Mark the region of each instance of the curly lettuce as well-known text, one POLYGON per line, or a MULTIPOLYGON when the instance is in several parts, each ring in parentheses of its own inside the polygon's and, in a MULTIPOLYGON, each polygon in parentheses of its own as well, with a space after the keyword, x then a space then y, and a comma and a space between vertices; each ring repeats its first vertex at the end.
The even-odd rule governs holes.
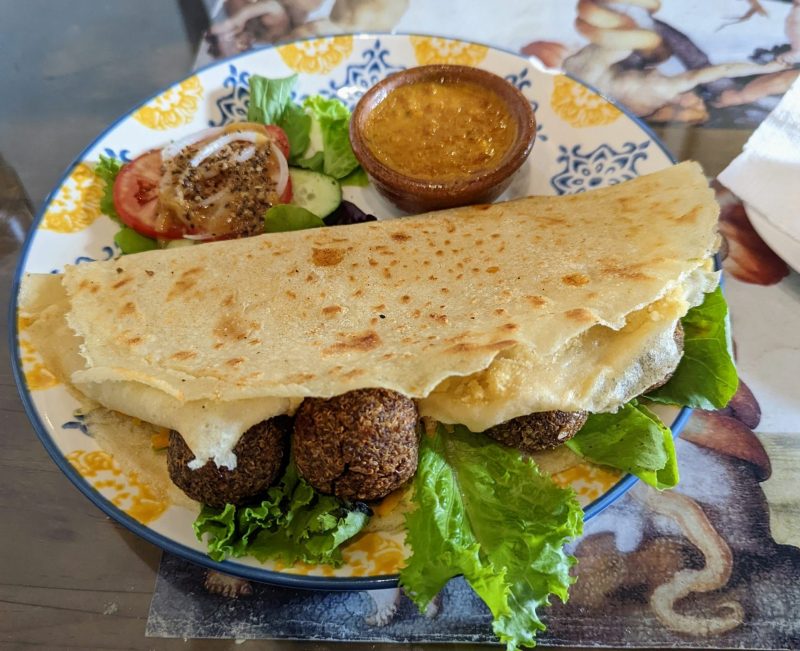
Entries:
POLYGON ((564 543, 582 534, 582 511, 572 490, 560 488, 548 477, 541 474, 532 460, 524 457, 517 451, 498 444, 487 437, 457 425, 450 434, 440 425, 434 435, 423 437, 414 488, 415 510, 406 516, 407 542, 413 552, 400 574, 400 583, 422 611, 450 579, 461 574, 488 606, 493 616, 493 630, 509 650, 535 645, 536 632, 546 629, 538 614, 539 608, 550 604, 550 595, 554 594, 564 601, 568 599, 568 588, 575 581, 569 571, 576 560, 565 552, 564 543))

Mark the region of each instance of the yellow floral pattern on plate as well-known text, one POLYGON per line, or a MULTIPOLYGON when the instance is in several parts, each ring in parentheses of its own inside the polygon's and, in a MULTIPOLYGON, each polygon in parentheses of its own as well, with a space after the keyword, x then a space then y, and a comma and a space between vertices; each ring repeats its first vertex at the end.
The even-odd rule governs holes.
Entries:
POLYGON ((47 208, 40 228, 61 233, 72 233, 80 231, 91 225, 100 215, 100 200, 102 196, 104 187, 102 182, 94 173, 90 166, 85 163, 79 163, 71 172, 59 189, 47 208))
POLYGON ((299 562, 289 566, 279 561, 274 562, 273 570, 301 575, 362 577, 397 574, 405 564, 407 552, 402 542, 403 532, 400 537, 382 532, 361 532, 341 549, 344 562, 338 573, 332 566, 299 562))
POLYGON ((421 36, 409 36, 417 62, 422 65, 439 64, 453 64, 471 66, 476 66, 485 58, 488 52, 488 47, 476 44, 449 39, 421 36))
POLYGON ((327 74, 349 57, 353 50, 353 36, 334 36, 334 37, 315 39, 303 41, 278 47, 277 51, 285 63, 294 71, 311 74, 327 74))
POLYGON ((620 480, 622 475, 620 472, 589 464, 581 463, 553 475, 552 480, 561 487, 572 487, 575 491, 582 508, 586 506, 609 490, 620 480))
POLYGON ((554 76, 554 84, 551 96, 551 107, 558 116, 573 127, 588 127, 606 125, 613 123, 622 115, 621 111, 609 103, 599 95, 564 75, 554 76))
POLYGON ((19 345, 23 370, 27 386, 31 391, 38 390, 47 389, 57 385, 60 383, 57 377, 49 370, 44 365, 34 347, 27 339, 24 334, 31 322, 29 318, 20 315, 17 322, 18 328, 19 345))
POLYGON ((167 130, 187 124, 191 121, 197 112, 203 97, 204 90, 198 77, 194 76, 172 87, 136 111, 133 115, 134 119, 148 128, 156 130, 167 130))
POLYGON ((67 459, 88 482, 113 504, 127 514, 143 524, 150 523, 162 515, 168 507, 168 503, 155 494, 153 490, 139 480, 135 472, 124 473, 111 455, 103 451, 94 451, 76 450, 67 455, 67 459))

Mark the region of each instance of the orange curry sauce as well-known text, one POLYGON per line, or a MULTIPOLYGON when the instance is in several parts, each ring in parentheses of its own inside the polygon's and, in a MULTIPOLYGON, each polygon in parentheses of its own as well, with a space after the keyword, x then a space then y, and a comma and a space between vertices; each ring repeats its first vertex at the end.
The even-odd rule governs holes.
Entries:
POLYGON ((381 163, 404 175, 427 181, 445 182, 473 176, 497 167, 516 138, 517 126, 502 98, 491 90, 473 82, 459 82, 423 81, 401 86, 393 90, 369 113, 364 132, 366 143, 373 154, 381 163))

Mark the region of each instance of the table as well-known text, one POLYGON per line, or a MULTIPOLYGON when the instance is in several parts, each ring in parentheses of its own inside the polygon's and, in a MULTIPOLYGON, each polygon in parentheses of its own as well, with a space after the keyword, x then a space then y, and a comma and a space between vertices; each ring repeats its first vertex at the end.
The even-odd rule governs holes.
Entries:
MULTIPOLYGON (((234 641, 182 641, 144 638, 143 632, 161 551, 109 520, 75 490, 48 457, 23 412, 10 371, 9 352, 5 346, 0 347, 0 408, 3 423, 0 438, 0 579, 0 648, 140 649, 210 649, 239 648, 234 641)), ((0 0, 0 87, 5 89, 0 105, 0 152, 18 173, 36 209, 73 156, 110 121, 141 99, 182 75, 191 67, 204 18, 201 3, 184 0, 176 4, 155 0, 139 0, 130 3, 83 0, 66 3, 0 0), (87 50, 86 38, 96 45, 87 50)), ((671 124, 656 130, 679 159, 696 158, 711 176, 717 174, 741 148, 749 132, 741 129, 708 129, 671 124)), ((0 250, 0 304, 8 305, 11 279, 20 244, 12 234, 3 234, 0 250)), ((258 642, 259 648, 300 649, 342 648, 333 644, 294 642, 258 642)), ((0 172, 0 204, 11 171, 3 166, 0 172)), ((394 650, 404 645, 359 645, 359 647, 394 650)), ((478 648, 467 645, 453 645, 452 649, 478 648)), ((2 323, 3 336, 7 339, 7 322, 2 323)))

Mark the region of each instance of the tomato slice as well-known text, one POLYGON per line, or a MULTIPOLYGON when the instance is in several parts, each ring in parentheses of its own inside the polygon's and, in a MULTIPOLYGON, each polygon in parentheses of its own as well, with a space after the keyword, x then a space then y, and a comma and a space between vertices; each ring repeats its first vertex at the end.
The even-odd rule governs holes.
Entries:
POLYGON ((172 220, 167 221, 159 212, 159 187, 161 176, 161 150, 154 150, 145 153, 123 166, 115 181, 113 189, 113 200, 115 208, 122 222, 146 237, 165 239, 179 239, 186 233, 183 225, 172 220))
POLYGON ((288 160, 290 153, 290 148, 288 136, 282 128, 276 125, 263 125, 269 136, 271 136, 277 146, 288 160))

